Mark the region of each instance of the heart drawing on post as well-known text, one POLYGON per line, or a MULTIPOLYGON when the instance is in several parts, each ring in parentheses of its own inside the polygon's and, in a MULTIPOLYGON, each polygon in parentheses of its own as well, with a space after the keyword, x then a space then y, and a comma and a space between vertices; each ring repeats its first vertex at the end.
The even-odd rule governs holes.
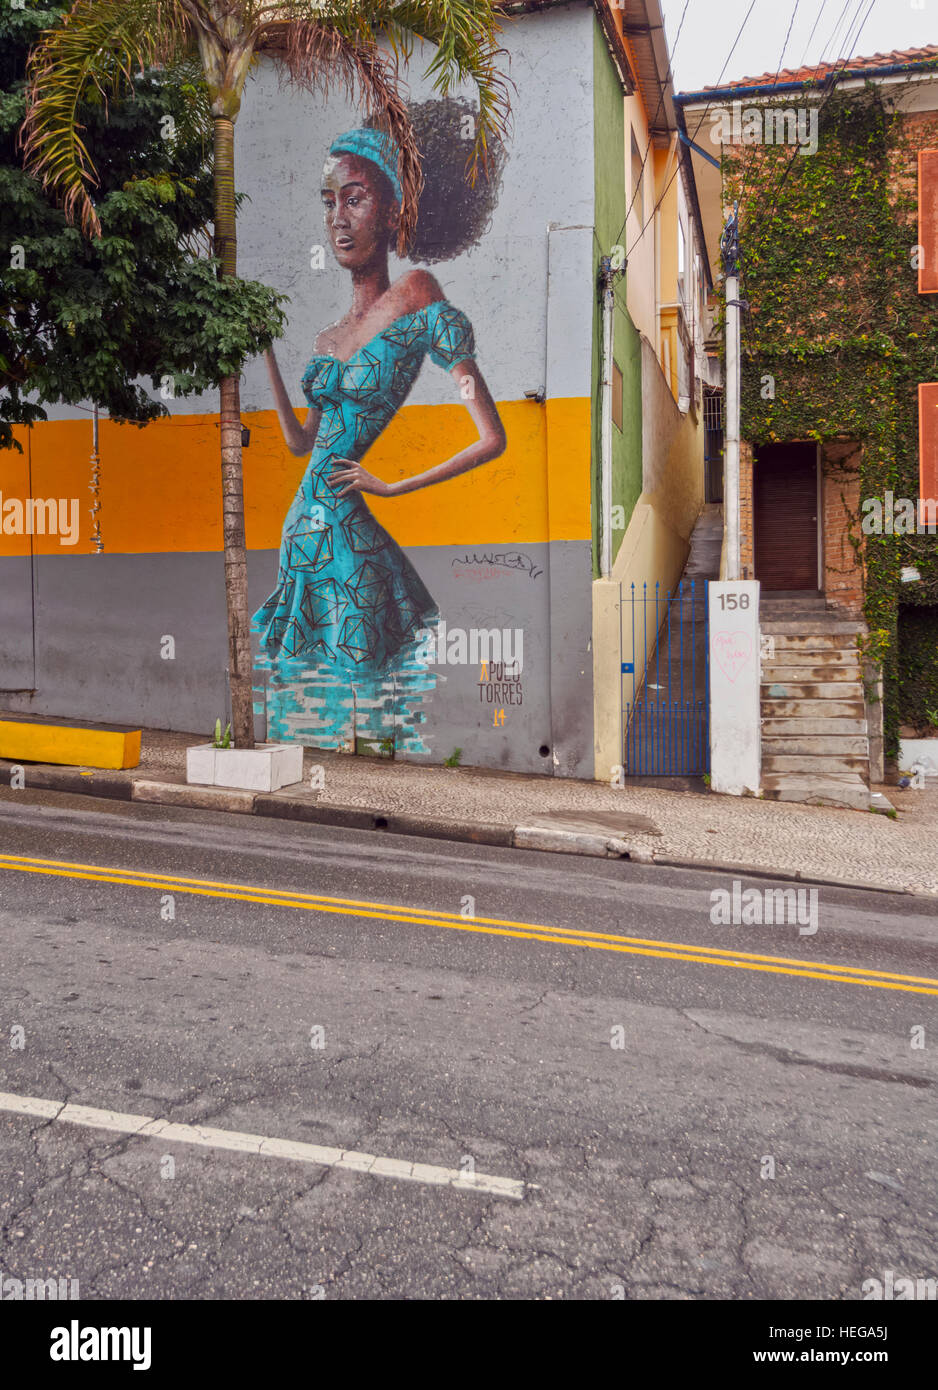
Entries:
POLYGON ((719 667, 730 681, 734 683, 743 667, 751 660, 753 648, 751 634, 742 631, 728 632, 713 633, 712 644, 713 656, 719 667))

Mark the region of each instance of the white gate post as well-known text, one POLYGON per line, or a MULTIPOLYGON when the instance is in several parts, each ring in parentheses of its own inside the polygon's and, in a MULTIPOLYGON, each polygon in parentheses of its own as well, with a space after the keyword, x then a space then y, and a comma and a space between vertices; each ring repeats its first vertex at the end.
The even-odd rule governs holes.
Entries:
POLYGON ((708 586, 711 779, 712 791, 733 795, 758 795, 761 790, 761 755, 759 581, 711 581, 708 586))

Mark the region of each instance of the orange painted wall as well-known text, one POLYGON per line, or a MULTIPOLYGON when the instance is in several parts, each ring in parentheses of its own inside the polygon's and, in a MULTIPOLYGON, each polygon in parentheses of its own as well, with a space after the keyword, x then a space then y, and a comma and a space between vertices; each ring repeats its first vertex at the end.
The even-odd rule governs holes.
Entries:
MULTIPOLYGON (((402 546, 515 544, 590 537, 590 403, 588 398, 564 398, 541 404, 525 400, 498 403, 509 442, 504 456, 454 480, 393 499, 367 498, 375 515, 402 546)), ((106 553, 203 552, 222 549, 218 428, 215 415, 180 415, 142 428, 100 422, 100 527, 106 553)), ((74 547, 62 547, 57 536, 0 535, 1 555, 91 553, 89 504, 91 425, 88 417, 45 423, 17 434, 28 455, 7 454, 0 467, 2 498, 78 498, 81 509, 80 539, 74 547)), ((252 439, 244 454, 246 530, 249 549, 270 549, 278 547, 283 521, 308 461, 286 450, 273 410, 243 415, 252 439)), ((474 428, 463 405, 404 406, 367 455, 367 467, 388 482, 418 473, 451 456, 475 438, 474 428)))

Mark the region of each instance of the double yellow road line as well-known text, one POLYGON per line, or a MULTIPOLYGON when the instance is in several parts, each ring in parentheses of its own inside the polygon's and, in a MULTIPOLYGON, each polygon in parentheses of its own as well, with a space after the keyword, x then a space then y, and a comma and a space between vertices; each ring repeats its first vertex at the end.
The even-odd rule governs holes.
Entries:
POLYGON ((161 894, 178 893, 299 910, 405 923, 496 936, 501 936, 689 963, 792 976, 807 979, 938 996, 938 979, 791 958, 538 924, 413 908, 402 905, 358 900, 118 868, 0 854, 0 869, 152 890, 161 894))

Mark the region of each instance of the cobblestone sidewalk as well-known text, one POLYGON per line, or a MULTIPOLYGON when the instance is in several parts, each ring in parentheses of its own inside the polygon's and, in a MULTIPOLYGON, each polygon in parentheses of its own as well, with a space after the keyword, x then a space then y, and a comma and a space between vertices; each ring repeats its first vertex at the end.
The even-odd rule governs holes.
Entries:
MULTIPOLYGON (((425 766, 307 751, 306 769, 319 762, 323 767, 324 789, 317 792, 292 788, 276 795, 315 800, 318 804, 365 808, 378 812, 418 814, 430 821, 480 822, 490 825, 531 826, 614 835, 658 858, 735 864, 809 878, 846 880, 861 884, 938 895, 938 790, 885 789, 897 813, 896 820, 877 814, 647 787, 612 788, 598 783, 468 769, 425 766)), ((184 779, 185 748, 196 736, 146 732, 138 776, 184 779)))

